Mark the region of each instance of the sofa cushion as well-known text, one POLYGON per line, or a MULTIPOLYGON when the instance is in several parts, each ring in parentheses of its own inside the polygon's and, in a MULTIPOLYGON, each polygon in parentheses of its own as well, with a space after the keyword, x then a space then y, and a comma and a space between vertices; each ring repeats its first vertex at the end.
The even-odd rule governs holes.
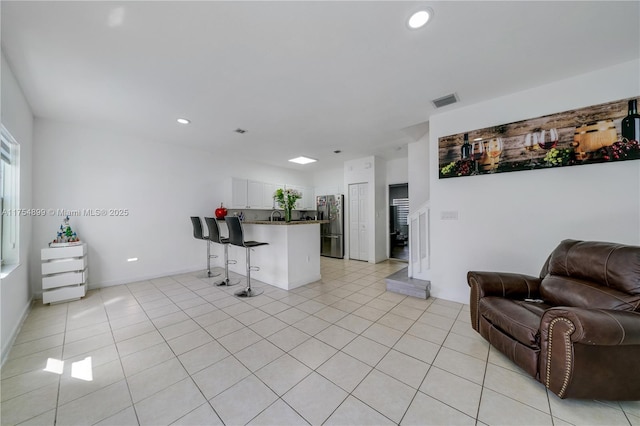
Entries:
POLYGON ((540 293, 543 299, 549 304, 559 306, 568 306, 595 309, 608 309, 630 311, 637 311, 640 304, 640 295, 627 293, 589 281, 576 278, 548 275, 542 282, 540 286, 540 293))
POLYGON ((640 247, 601 242, 586 241, 564 240, 555 249, 548 260, 547 272, 553 276, 564 276, 597 283, 601 285, 621 292, 640 295, 640 247))
POLYGON ((479 313, 483 317, 496 328, 511 336, 519 342, 527 346, 534 348, 539 347, 539 329, 541 317, 545 310, 551 306, 537 303, 532 303, 498 297, 485 297, 480 300, 479 307, 479 313))

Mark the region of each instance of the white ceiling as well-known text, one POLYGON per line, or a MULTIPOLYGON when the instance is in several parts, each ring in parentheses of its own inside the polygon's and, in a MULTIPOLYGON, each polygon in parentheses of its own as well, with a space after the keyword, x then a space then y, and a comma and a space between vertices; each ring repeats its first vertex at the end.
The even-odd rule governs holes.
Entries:
POLYGON ((223 156, 237 156, 278 166, 311 171, 341 166, 345 160, 371 155, 393 158, 406 155, 406 145, 420 135, 429 116, 437 112, 430 100, 455 92, 462 102, 443 109, 455 108, 640 57, 640 1, 560 2, 457 2, 354 1, 350 2, 265 2, 163 1, 119 2, 1 1, 2 48, 36 116, 114 128, 154 140, 205 149, 223 156), (423 29, 409 30, 405 24, 410 13, 427 4, 435 11, 435 18, 423 29), (315 165, 299 166, 285 160, 302 155, 320 159, 315 165), (178 116, 193 120, 190 126, 177 125, 178 116), (243 136, 233 132, 238 127, 248 130, 243 136))

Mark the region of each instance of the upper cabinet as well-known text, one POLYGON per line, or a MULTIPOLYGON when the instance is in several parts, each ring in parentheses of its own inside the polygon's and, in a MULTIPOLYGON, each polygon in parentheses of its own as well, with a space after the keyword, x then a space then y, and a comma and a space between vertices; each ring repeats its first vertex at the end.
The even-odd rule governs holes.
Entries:
POLYGON ((264 208, 263 199, 264 183, 259 181, 247 180, 247 208, 255 208, 257 209, 264 208))
POLYGON ((315 197, 314 188, 310 187, 306 187, 297 185, 287 185, 284 187, 297 190, 303 195, 301 199, 297 200, 296 205, 296 210, 316 210, 315 201, 315 197))
POLYGON ((247 208, 248 204, 248 195, 247 180, 245 179, 231 178, 230 187, 230 197, 231 199, 230 208, 247 208))
POLYGON ((231 178, 230 187, 230 197, 231 201, 230 208, 237 209, 256 208, 254 209, 271 208, 269 207, 265 207, 264 200, 264 182, 238 178, 231 178))
POLYGON ((278 188, 289 188, 296 189, 301 192, 303 196, 296 204, 296 210, 315 210, 315 196, 313 188, 294 185, 275 184, 239 178, 231 178, 227 185, 227 199, 232 201, 225 203, 229 208, 236 209, 274 209, 279 207, 272 197, 278 188))
POLYGON ((312 210, 316 210, 317 206, 316 207, 315 191, 313 187, 306 187, 303 191, 302 205, 301 209, 312 210))
POLYGON ((283 186, 281 185, 268 183, 264 183, 263 194, 263 207, 267 209, 274 209, 278 207, 275 202, 274 198, 274 194, 277 189, 283 186))

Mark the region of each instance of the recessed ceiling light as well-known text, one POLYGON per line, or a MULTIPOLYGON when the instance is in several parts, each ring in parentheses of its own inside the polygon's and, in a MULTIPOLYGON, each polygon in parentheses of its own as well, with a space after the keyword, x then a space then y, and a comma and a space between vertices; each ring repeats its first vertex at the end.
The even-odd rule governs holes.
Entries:
POLYGON ((185 118, 178 118, 177 121, 178 123, 186 125, 186 124, 190 124, 190 120, 189 120, 185 118))
POLYGON ((422 10, 418 11, 412 14, 408 21, 408 26, 413 29, 417 29, 422 27, 430 20, 433 15, 433 11, 429 8, 422 10))
POLYGON ((287 161, 293 162, 299 164, 305 164, 312 163, 318 161, 315 159, 309 158, 307 157, 302 156, 295 158, 294 158, 287 161))

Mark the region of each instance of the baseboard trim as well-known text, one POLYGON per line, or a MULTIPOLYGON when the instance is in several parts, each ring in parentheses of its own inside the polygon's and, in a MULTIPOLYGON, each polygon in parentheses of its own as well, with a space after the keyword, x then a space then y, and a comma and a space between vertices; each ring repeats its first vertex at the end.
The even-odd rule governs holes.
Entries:
POLYGON ((7 359, 11 349, 27 317, 31 310, 34 300, 33 295, 32 297, 24 308, 20 319, 12 331, 11 338, 7 341, 5 345, 2 349, 1 355, 0 368, 2 367, 7 359))

